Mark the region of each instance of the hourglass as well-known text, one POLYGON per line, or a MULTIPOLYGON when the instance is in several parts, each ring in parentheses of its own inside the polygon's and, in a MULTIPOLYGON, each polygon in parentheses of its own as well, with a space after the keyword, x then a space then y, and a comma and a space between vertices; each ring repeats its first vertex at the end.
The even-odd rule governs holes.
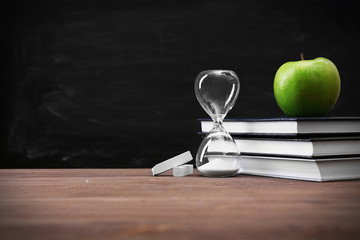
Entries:
POLYGON ((200 104, 214 122, 214 125, 212 129, 204 138, 199 147, 196 157, 196 166, 202 175, 210 177, 228 177, 237 174, 240 168, 240 152, 236 144, 233 139, 223 126, 222 121, 234 105, 238 96, 240 85, 237 75, 233 71, 227 70, 209 70, 201 72, 196 78, 195 83, 195 94, 200 104))

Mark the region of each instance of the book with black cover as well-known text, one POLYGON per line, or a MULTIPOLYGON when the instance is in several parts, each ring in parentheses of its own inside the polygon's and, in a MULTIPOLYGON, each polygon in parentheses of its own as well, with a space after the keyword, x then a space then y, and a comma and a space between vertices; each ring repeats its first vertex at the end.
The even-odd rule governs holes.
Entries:
POLYGON ((360 157, 330 158, 319 159, 297 158, 263 156, 262 156, 241 155, 241 168, 238 174, 246 174, 263 176, 293 179, 315 181, 332 181, 341 180, 360 179, 360 157))
POLYGON ((360 137, 325 137, 303 138, 255 138, 233 137, 242 154, 255 155, 293 156, 294 157, 317 158, 335 156, 347 156, 360 155, 360 137))
MULTIPOLYGON (((235 118, 225 119, 223 123, 224 128, 232 135, 259 135, 266 136, 264 135, 275 136, 287 136, 291 137, 315 135, 319 136, 320 135, 360 135, 360 117, 300 117, 298 118, 235 118)), ((201 131, 205 133, 209 132, 213 126, 213 121, 210 119, 199 119, 201 126, 201 131)))

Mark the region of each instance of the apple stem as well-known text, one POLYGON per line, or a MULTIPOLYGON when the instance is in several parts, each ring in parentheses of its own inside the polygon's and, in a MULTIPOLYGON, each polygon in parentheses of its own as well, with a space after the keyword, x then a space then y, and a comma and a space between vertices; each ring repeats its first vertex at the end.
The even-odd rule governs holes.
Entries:
POLYGON ((301 60, 304 60, 304 55, 301 51, 301 60))

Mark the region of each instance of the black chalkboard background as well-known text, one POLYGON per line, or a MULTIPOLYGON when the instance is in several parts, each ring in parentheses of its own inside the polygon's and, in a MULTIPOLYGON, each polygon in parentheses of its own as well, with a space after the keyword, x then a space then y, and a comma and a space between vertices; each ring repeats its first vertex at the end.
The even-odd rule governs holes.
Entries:
POLYGON ((275 103, 272 86, 275 72, 283 63, 300 59, 300 53, 304 52, 306 60, 321 56, 331 59, 337 66, 343 83, 339 101, 328 116, 360 116, 359 81, 359 6, 351 1, 269 1, 263 0, 249 1, 210 1, 82 0, 55 0, 43 1, 34 0, 30 1, 11 1, 11 5, 2 5, 1 48, 1 90, 2 146, 1 167, 151 167, 157 163, 189 149, 195 155, 201 139, 197 134, 200 125, 195 119, 208 117, 196 100, 193 89, 194 78, 200 71, 208 69, 232 69, 238 74, 241 84, 239 100, 227 117, 275 117, 284 116, 275 103))

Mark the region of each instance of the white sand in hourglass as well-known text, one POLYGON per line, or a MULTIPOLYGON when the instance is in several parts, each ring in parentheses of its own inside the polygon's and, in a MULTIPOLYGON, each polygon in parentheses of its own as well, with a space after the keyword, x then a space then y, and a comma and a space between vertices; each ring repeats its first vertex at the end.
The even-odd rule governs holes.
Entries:
POLYGON ((236 156, 212 155, 214 156, 205 156, 205 158, 207 158, 209 162, 199 167, 198 166, 198 170, 202 172, 203 175, 208 176, 230 176, 236 174, 239 170, 239 158, 240 157, 236 156))

